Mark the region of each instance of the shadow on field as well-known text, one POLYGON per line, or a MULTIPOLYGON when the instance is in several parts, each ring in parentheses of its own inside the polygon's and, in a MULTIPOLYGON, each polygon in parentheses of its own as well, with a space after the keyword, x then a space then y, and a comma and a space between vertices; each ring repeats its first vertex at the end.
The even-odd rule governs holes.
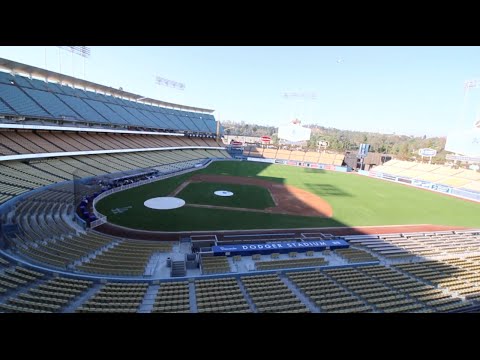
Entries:
POLYGON ((352 194, 340 189, 337 187, 333 185, 329 184, 318 184, 309 183, 305 184, 305 186, 309 190, 314 192, 319 195, 328 195, 337 196, 348 197, 352 197, 352 194))
MULTIPOLYGON (((267 176, 256 175, 256 178, 276 183, 283 184, 285 185, 285 181, 286 182, 284 178, 275 177, 271 177, 267 176)), ((252 178, 254 178, 253 175, 252 178)))
POLYGON ((325 173, 328 171, 321 169, 304 168, 300 168, 306 173, 325 173))

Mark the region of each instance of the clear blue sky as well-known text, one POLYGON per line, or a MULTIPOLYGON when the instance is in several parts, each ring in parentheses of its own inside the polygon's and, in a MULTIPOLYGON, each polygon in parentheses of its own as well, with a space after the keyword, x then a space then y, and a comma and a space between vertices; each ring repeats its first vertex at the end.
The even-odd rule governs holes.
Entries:
MULTIPOLYGON (((276 126, 287 123, 296 116, 305 124, 315 123, 320 125, 345 129, 415 135, 442 136, 457 128, 470 128, 480 107, 480 88, 471 90, 465 103, 463 85, 465 80, 480 79, 480 47, 91 47, 91 57, 85 61, 85 79, 91 81, 166 101, 214 109, 217 120, 229 120, 276 126), (186 84, 185 91, 156 85, 154 80, 156 75, 186 84), (317 99, 283 97, 284 92, 315 93, 317 99), (462 109, 465 113, 462 121, 462 109)), ((0 57, 44 68, 55 71, 61 72, 83 78, 83 59, 77 56, 73 57, 67 51, 52 47, 0 47, 0 57)))

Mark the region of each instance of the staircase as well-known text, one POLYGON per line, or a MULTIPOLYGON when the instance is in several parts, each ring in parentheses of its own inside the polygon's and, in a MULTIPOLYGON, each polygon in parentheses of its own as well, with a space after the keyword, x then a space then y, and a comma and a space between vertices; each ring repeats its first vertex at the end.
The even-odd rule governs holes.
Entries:
POLYGON ((67 313, 74 313, 76 309, 80 307, 82 304, 86 302, 91 298, 103 287, 103 283, 94 283, 92 286, 80 294, 72 301, 68 304, 66 306, 63 310, 62 312, 67 313))
POLYGON ((171 277, 182 277, 186 276, 186 266, 185 261, 172 261, 171 273, 171 277))
POLYGON ((152 311, 158 291, 159 291, 160 285, 150 285, 147 290, 145 294, 144 298, 140 306, 139 313, 149 313, 152 311))

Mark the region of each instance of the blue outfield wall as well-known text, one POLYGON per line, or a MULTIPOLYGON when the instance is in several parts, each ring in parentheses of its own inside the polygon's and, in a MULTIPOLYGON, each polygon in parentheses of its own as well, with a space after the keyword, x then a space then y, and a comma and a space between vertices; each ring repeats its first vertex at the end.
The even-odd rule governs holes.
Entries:
POLYGON ((275 159, 260 158, 250 157, 246 157, 247 161, 259 162, 270 163, 275 163, 275 159))
POLYGON ((213 256, 227 256, 242 255, 246 256, 256 254, 287 253, 294 251, 296 252, 317 251, 322 251, 328 249, 333 250, 341 248, 349 248, 349 243, 342 239, 328 240, 312 240, 301 242, 284 242, 260 244, 244 244, 234 245, 212 246, 213 256))
POLYGON ((451 193, 452 195, 459 196, 465 198, 466 198, 480 202, 480 193, 478 193, 461 189, 456 188, 452 188, 451 193))

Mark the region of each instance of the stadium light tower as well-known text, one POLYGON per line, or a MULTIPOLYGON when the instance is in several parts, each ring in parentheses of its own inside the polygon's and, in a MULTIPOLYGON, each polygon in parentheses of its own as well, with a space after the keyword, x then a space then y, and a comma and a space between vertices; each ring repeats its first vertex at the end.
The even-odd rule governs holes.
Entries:
MULTIPOLYGON (((461 120, 462 124, 464 123, 465 119, 465 114, 467 106, 468 100, 469 91, 472 89, 480 87, 480 79, 476 79, 474 80, 468 80, 464 82, 464 96, 463 105, 461 111, 461 120)), ((475 121, 479 120, 480 116, 479 117, 480 109, 478 109, 475 117, 475 121)))
MULTIPOLYGON (((179 90, 185 90, 185 84, 171 80, 161 77, 157 76, 156 75, 155 82, 158 85, 169 87, 172 88, 179 90)), ((180 103, 184 101, 175 101, 176 103, 180 103)))
MULTIPOLYGON (((85 59, 90 57, 91 53, 91 51, 89 47, 85 46, 56 46, 60 49, 66 50, 71 52, 72 56, 72 77, 74 74, 73 59, 73 55, 75 54, 80 56, 84 58, 84 80, 85 78, 85 59)), ((61 65, 60 50, 59 53, 60 71, 61 73, 61 65)))
POLYGON ((175 88, 180 90, 184 90, 185 88, 185 84, 170 80, 157 76, 156 77, 156 84, 169 87, 175 88))
POLYGON ((480 86, 480 80, 468 80, 464 82, 464 90, 467 91, 471 88, 475 88, 480 86))
POLYGON ((315 100, 317 96, 318 95, 314 92, 285 92, 284 91, 283 96, 288 99, 291 98, 301 98, 315 100))

